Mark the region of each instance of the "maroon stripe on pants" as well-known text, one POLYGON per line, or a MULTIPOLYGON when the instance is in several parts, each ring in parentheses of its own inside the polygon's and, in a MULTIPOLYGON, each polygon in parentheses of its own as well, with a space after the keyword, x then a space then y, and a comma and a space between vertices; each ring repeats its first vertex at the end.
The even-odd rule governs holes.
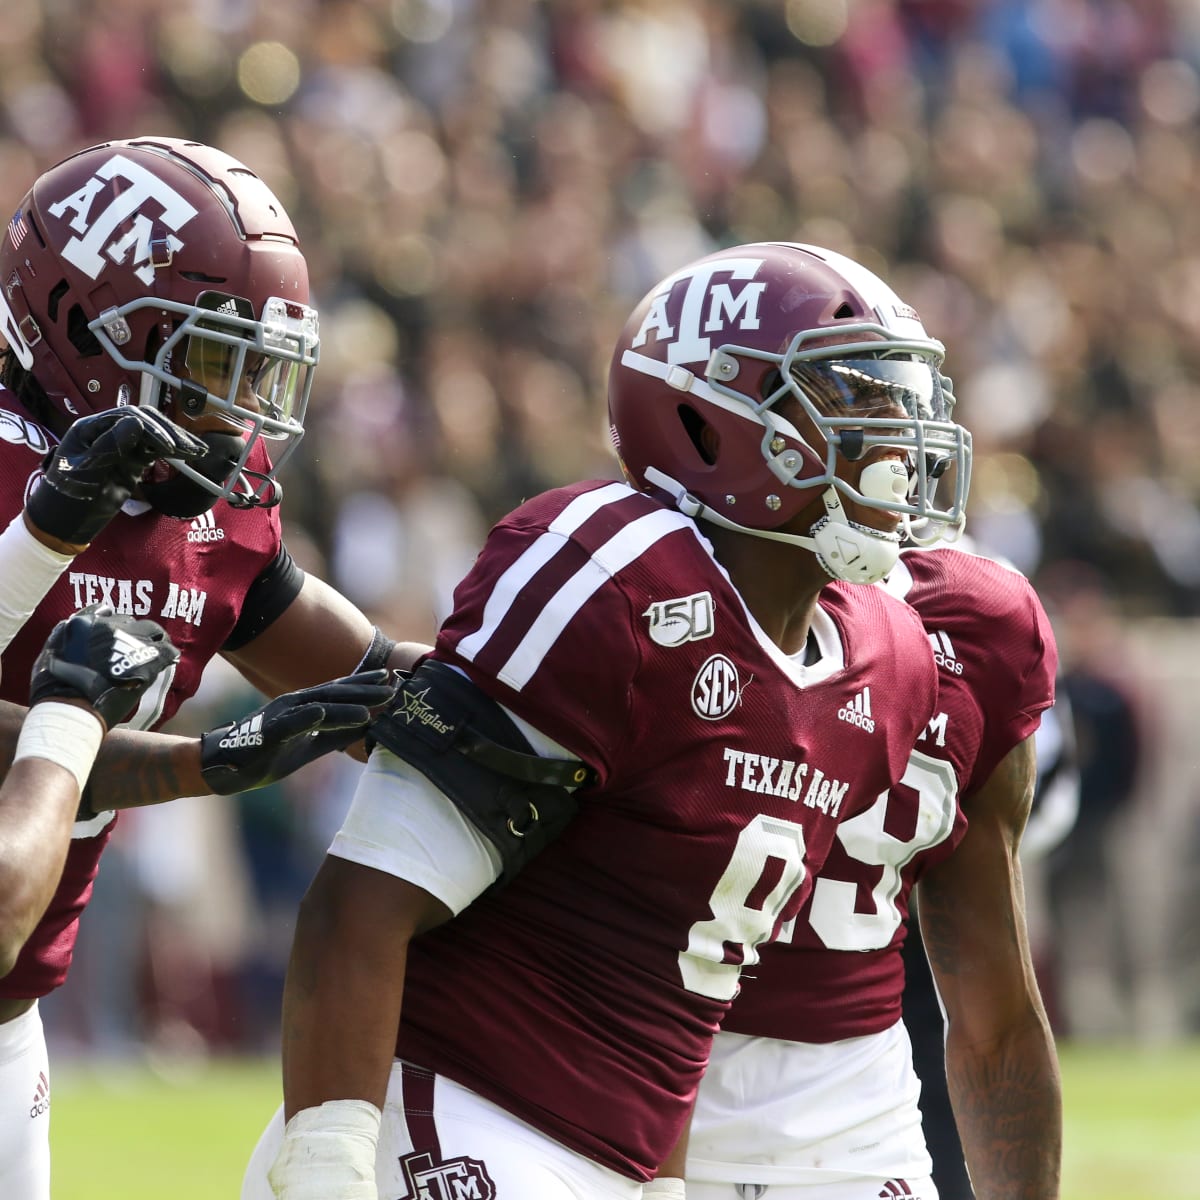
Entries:
POLYGON ((433 1163, 441 1163, 441 1150, 434 1117, 434 1097, 435 1075, 427 1069, 404 1062, 402 1066, 402 1091, 406 1124, 414 1152, 430 1153, 433 1163))

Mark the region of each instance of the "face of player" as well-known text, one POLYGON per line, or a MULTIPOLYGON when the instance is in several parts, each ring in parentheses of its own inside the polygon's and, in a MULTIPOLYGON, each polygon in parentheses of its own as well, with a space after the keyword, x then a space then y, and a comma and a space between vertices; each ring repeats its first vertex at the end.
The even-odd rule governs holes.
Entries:
MULTIPOLYGON (((246 350, 239 364, 238 348, 201 337, 189 338, 182 377, 195 383, 213 395, 232 399, 238 407, 256 416, 264 410, 259 395, 269 363, 264 355, 246 350)), ((176 400, 173 418, 194 432, 244 433, 249 426, 232 413, 207 404, 197 413, 187 412, 185 402, 176 400)))
MULTIPOLYGON (((254 418, 275 413, 263 401, 264 389, 275 388, 282 362, 244 346, 193 335, 188 338, 183 363, 178 374, 183 383, 172 390, 168 417, 205 440, 209 447, 209 456, 191 465, 204 479, 224 486, 230 480, 252 434, 254 418), (212 397, 220 398, 222 405, 214 403, 212 397)), ((216 501, 218 493, 183 474, 164 459, 153 465, 136 493, 165 515, 187 519, 209 509, 216 501)))
MULTIPOLYGON (((906 452, 900 448, 876 445, 853 459, 838 452, 836 474, 857 491, 861 489, 864 472, 876 464, 886 462, 906 464, 906 452)), ((853 498, 843 495, 842 500, 849 520, 886 533, 896 533, 902 524, 901 514, 887 509, 858 503, 853 498)), ((779 411, 812 447, 820 447, 825 443, 824 435, 798 401, 788 399, 780 404, 779 411)), ((791 532, 806 533, 814 523, 825 515, 825 506, 821 498, 817 498, 798 514, 790 528, 791 532)), ((886 398, 870 405, 869 417, 874 420, 885 420, 889 417, 904 419, 907 414, 901 405, 886 398)), ((874 426, 872 433, 886 435, 886 427, 874 426)), ((844 412, 827 414, 843 416, 844 412)))
MULTIPOLYGON (((891 494, 889 489, 905 479, 911 481, 914 473, 911 440, 904 446, 901 425, 894 432, 901 436, 902 444, 893 448, 886 445, 889 417, 907 424, 914 418, 932 420, 938 415, 940 376, 929 361, 911 353, 892 355, 885 352, 880 355, 860 354, 848 359, 798 361, 791 364, 791 375, 821 416, 838 422, 837 476, 862 494, 878 499, 891 494), (875 467, 869 483, 863 484, 863 474, 886 459, 905 468, 903 475, 875 467), (858 419, 870 424, 868 449, 863 450, 855 435, 866 433, 866 425, 855 425, 858 419)), ((849 520, 890 533, 903 526, 903 518, 895 512, 843 497, 849 520)), ((792 420, 802 425, 803 436, 819 453, 825 446, 828 431, 817 430, 812 420, 797 413, 802 406, 790 401, 792 420)), ((886 344, 884 337, 866 332, 861 340, 886 344)), ((820 339, 811 345, 835 344, 840 336, 832 334, 828 339, 820 339)))

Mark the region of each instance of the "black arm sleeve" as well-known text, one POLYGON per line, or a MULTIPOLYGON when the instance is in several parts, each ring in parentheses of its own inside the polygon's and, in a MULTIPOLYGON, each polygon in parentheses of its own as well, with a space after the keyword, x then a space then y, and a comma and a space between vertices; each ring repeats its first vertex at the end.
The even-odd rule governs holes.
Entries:
POLYGON ((355 670, 356 672, 364 672, 386 667, 392 651, 396 647, 397 643, 385 635, 379 628, 375 626, 371 642, 355 670))
POLYGON ((372 724, 369 737, 419 770, 444 793, 499 853, 503 871, 496 887, 508 882, 573 820, 579 804, 573 790, 592 781, 594 773, 581 761, 543 758, 535 754, 504 710, 462 675, 442 662, 427 659, 401 686, 391 710, 372 724))
POLYGON ((245 596, 237 622, 222 647, 222 651, 236 651, 258 636, 285 611, 299 593, 305 577, 304 573, 295 562, 286 547, 281 544, 278 554, 269 566, 252 583, 245 596))

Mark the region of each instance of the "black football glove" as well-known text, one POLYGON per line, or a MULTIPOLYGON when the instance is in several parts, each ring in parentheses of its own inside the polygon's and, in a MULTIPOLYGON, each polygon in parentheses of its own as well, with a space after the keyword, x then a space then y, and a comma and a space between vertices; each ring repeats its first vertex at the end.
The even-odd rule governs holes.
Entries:
POLYGON ((115 614, 110 607, 91 606, 57 624, 36 661, 31 674, 30 704, 54 698, 85 699, 110 729, 131 716, 145 692, 160 674, 179 659, 179 654, 162 627, 153 621, 115 614))
POLYGON ((231 795, 273 783, 328 752, 344 749, 362 739, 377 710, 393 700, 396 688, 385 669, 362 672, 278 697, 249 715, 204 733, 201 737, 201 765, 204 778, 214 794, 231 795))
POLYGON ((150 408, 126 406, 77 419, 43 462, 43 477, 26 504, 26 514, 39 530, 72 546, 89 544, 128 500, 133 489, 151 464, 162 458, 196 460, 209 452, 205 443, 150 408))

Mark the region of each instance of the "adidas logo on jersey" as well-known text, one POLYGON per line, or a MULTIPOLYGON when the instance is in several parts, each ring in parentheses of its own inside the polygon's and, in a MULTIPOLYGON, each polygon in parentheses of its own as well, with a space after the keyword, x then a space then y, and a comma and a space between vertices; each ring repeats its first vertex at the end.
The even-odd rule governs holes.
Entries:
POLYGON ((216 526, 213 512, 210 510, 194 518, 186 535, 188 541, 193 543, 206 542, 214 542, 222 540, 225 536, 224 530, 216 526))
POLYGON ((938 665, 956 675, 961 675, 963 671, 963 664, 958 660, 952 643, 945 631, 935 631, 927 635, 932 649, 935 661, 938 665))
POLYGON ((906 1180, 897 1178, 886 1182, 885 1186, 878 1194, 879 1200, 920 1200, 919 1195, 914 1192, 906 1180))
POLYGON ((137 640, 122 630, 118 629, 114 631, 109 668, 110 674, 115 677, 120 677, 140 665, 154 660, 157 656, 157 648, 137 640))
POLYGON ((868 732, 875 732, 875 721, 872 716, 869 685, 855 695, 852 700, 838 711, 838 718, 861 728, 868 732))
POLYGON ((50 1107, 50 1093, 48 1080, 44 1072, 39 1072, 38 1081, 30 1111, 30 1118, 34 1119, 48 1112, 50 1107))
POLYGON ((261 746, 263 742, 261 730, 264 716, 260 713, 232 729, 219 743, 220 749, 237 749, 261 746))

